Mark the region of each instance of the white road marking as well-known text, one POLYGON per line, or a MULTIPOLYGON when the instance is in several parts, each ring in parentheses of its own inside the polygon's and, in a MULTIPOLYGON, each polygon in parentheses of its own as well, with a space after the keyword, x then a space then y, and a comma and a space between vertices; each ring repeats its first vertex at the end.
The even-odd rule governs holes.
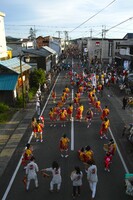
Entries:
MULTIPOLYGON (((109 129, 108 129, 112 138, 116 144, 117 146, 117 151, 121 161, 123 165, 124 169, 126 173, 129 173, 129 171, 125 162, 119 148, 114 136, 112 132, 110 126, 109 129)), ((102 112, 103 110, 101 106, 102 112)))
MULTIPOLYGON (((6 200, 8 194, 11 188, 16 176, 19 169, 21 165, 23 155, 22 155, 14 172, 9 183, 7 188, 2 198, 2 200, 6 200)), ((43 108, 40 116, 41 116, 45 109, 49 99, 50 99, 51 94, 53 89, 54 88, 56 83, 58 79, 60 74, 59 73, 58 77, 57 77, 55 82, 49 95, 46 102, 45 103, 44 107, 43 108)), ((31 135, 28 141, 28 143, 30 143, 33 137, 33 136, 32 132, 31 135)))
POLYGON ((124 160, 119 148, 116 141, 110 128, 109 126, 109 131, 112 138, 113 139, 117 146, 117 151, 119 156, 124 168, 126 173, 129 173, 129 171, 124 160))
POLYGON ((74 121, 72 116, 71 125, 71 151, 74 151, 74 121))

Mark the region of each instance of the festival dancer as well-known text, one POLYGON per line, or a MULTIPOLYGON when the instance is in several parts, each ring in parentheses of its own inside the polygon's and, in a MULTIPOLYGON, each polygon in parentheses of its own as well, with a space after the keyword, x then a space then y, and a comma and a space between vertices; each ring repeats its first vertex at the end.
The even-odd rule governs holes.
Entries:
POLYGON ((93 156, 94 154, 90 146, 89 145, 85 147, 85 152, 84 150, 85 156, 85 163, 86 163, 91 160, 93 160, 93 156))
POLYGON ((51 172, 52 174, 52 179, 50 183, 50 192, 53 192, 54 190, 54 185, 57 185, 57 192, 61 191, 60 190, 62 180, 61 173, 61 169, 59 165, 55 160, 52 164, 52 167, 47 168, 40 170, 43 172, 51 172))
POLYGON ((106 156, 104 157, 104 161, 105 171, 111 172, 110 171, 110 166, 112 159, 112 155, 111 155, 107 152, 106 151, 106 156))
POLYGON ((80 103, 80 104, 76 111, 76 119, 80 121, 82 121, 80 120, 84 117, 83 116, 84 107, 82 103, 80 103))
POLYGON ((64 123, 60 126, 63 127, 64 126, 65 128, 66 124, 65 126, 65 122, 67 119, 67 110, 64 108, 63 107, 60 111, 59 116, 61 122, 62 122, 64 123))
POLYGON ((91 124, 93 116, 93 111, 89 108, 86 113, 85 119, 87 123, 87 128, 89 128, 91 124))
POLYGON ((82 148, 78 150, 78 157, 83 163, 86 162, 85 152, 85 148, 83 146, 82 148))
POLYGON ((50 120, 51 122, 50 126, 51 128, 54 124, 54 127, 57 125, 53 123, 56 121, 56 117, 55 113, 54 108, 50 108, 49 115, 50 120))
POLYGON ((32 156, 30 160, 30 163, 27 165, 26 170, 27 181, 26 190, 29 191, 29 189, 30 181, 33 180, 35 181, 35 187, 38 188, 38 182, 37 173, 39 170, 38 166, 35 162, 35 158, 32 156))
POLYGON ((105 107, 102 112, 101 119, 102 120, 106 119, 104 118, 107 117, 109 115, 110 111, 108 107, 109 106, 105 106, 105 107))
POLYGON ((40 138, 40 142, 43 142, 43 136, 42 135, 44 126, 44 122, 39 120, 38 118, 37 123, 37 137, 36 142, 38 142, 40 138))
POLYGON ((105 144, 104 145, 103 149, 109 154, 113 156, 114 156, 114 155, 116 151, 116 144, 112 138, 111 140, 110 138, 109 143, 105 144))
POLYGON ((101 107, 101 103, 99 99, 100 98, 98 98, 95 103, 95 114, 97 114, 97 110, 99 114, 102 110, 101 107))
POLYGON ((53 103, 56 103, 56 92, 57 91, 53 90, 51 95, 53 100, 53 103))
POLYGON ((78 89, 78 91, 80 94, 81 96, 83 94, 84 90, 84 89, 83 85, 80 85, 78 89))
POLYGON ((36 140, 37 134, 36 135, 37 132, 37 121, 35 117, 32 118, 31 126, 32 130, 32 134, 36 140))
POLYGON ((60 107, 58 106, 58 102, 55 106, 54 108, 53 106, 53 111, 55 115, 55 120, 58 120, 59 118, 58 119, 60 111, 60 107))
POLYGON ((68 98, 70 94, 70 90, 68 86, 66 84, 64 91, 65 89, 66 95, 67 93, 67 98, 68 98))
POLYGON ((33 149, 31 145, 31 144, 28 143, 26 146, 26 147, 23 154, 22 160, 22 164, 24 168, 25 170, 28 163, 30 160, 30 159, 33 155, 33 149))
POLYGON ((59 142, 59 146, 61 154, 61 157, 66 157, 67 159, 68 155, 68 149, 70 140, 69 139, 66 135, 65 133, 61 138, 59 142))
POLYGON ((69 118, 71 122, 72 118, 73 110, 73 105, 70 103, 67 109, 68 120, 69 118))
POLYGON ((63 92, 61 96, 61 100, 63 104, 63 106, 66 102, 67 97, 67 93, 63 90, 63 92))
POLYGON ((110 122, 108 118, 106 116, 102 122, 101 127, 99 133, 100 133, 100 137, 102 140, 104 136, 105 139, 109 139, 107 137, 107 132, 110 125, 110 122))
POLYGON ((79 98, 77 94, 76 92, 74 99, 74 104, 75 110, 77 106, 79 106, 80 99, 79 98))

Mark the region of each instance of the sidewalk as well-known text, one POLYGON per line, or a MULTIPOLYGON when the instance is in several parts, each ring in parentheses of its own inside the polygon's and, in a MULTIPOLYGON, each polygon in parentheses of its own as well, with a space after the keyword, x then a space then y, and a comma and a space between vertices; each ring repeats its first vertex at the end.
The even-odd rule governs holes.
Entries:
MULTIPOLYGON (((36 100, 34 97, 33 100, 28 103, 27 102, 26 108, 22 109, 16 113, 15 114, 11 120, 11 121, 6 124, 7 125, 0 124, 0 177, 1 177, 5 170, 7 166, 17 147, 22 138, 31 122, 33 116, 35 116, 36 112, 36 100)), ((47 96, 49 92, 49 91, 45 92, 42 92, 42 102, 45 102, 47 96)), ((52 81, 51 79, 51 84, 49 89, 51 88, 54 82, 57 75, 58 74, 53 74, 52 81)))
POLYGON ((1 125, 0 123, 0 177, 1 177, 5 170, 7 165, 11 158, 24 134, 30 123, 32 118, 35 114, 35 102, 33 99, 32 101, 28 103, 25 109, 22 109, 16 113, 15 114, 11 120, 11 121, 6 124, 7 125, 1 125))
MULTIPOLYGON (((115 109, 118 114, 119 112, 119 115, 121 119, 123 124, 121 125, 120 126, 118 130, 116 130, 118 139, 122 153, 124 157, 127 161, 129 166, 129 170, 133 171, 133 152, 130 151, 133 150, 133 145, 128 141, 127 140, 126 136, 122 136, 122 130, 123 132, 124 125, 128 125, 129 123, 133 123, 133 107, 126 108, 124 111, 122 108, 122 100, 125 95, 124 91, 121 93, 119 89, 118 85, 114 85, 109 89, 105 88, 104 92, 105 92, 109 99, 109 100, 115 109)), ((127 96, 133 96, 133 94, 129 94, 131 95, 126 95, 127 96)))

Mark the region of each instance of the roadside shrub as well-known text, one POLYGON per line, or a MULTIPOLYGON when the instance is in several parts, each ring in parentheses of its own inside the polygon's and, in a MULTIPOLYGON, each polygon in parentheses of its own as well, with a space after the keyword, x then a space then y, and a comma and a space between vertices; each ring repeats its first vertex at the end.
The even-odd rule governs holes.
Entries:
POLYGON ((35 96, 37 89, 38 88, 31 88, 29 91, 28 95, 30 100, 35 96))
POLYGON ((16 111, 15 109, 12 109, 7 105, 3 103, 0 103, 0 123, 5 123, 10 120, 13 115, 16 111))
POLYGON ((3 103, 0 103, 0 113, 3 113, 10 110, 9 106, 3 103))

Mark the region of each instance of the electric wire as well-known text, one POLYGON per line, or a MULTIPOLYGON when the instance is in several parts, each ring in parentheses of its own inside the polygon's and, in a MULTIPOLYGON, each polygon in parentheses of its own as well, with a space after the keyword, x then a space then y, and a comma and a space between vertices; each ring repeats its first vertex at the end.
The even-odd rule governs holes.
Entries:
POLYGON ((115 0, 111 2, 106 6, 95 14, 93 15, 85 21, 72 30, 68 33, 71 33, 72 32, 87 22, 91 19, 98 15, 100 13, 112 4, 117 0, 115 0))

